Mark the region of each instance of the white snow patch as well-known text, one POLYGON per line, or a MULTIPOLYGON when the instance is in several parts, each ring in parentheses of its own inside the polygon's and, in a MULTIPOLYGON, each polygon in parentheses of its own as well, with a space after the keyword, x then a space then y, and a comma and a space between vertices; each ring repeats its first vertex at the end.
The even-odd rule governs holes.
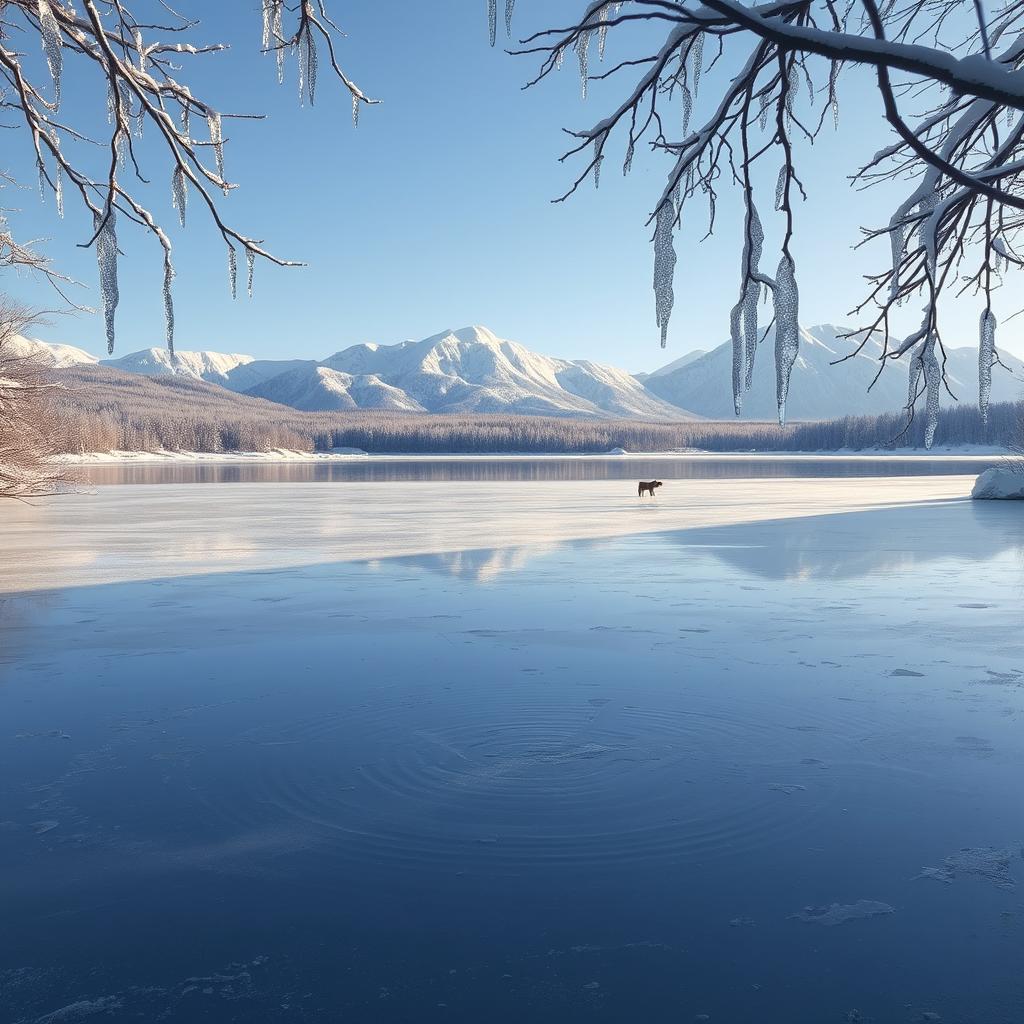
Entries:
POLYGON ((1019 467, 995 467, 985 470, 978 478, 972 490, 972 498, 987 500, 1024 500, 1024 464, 1019 467))

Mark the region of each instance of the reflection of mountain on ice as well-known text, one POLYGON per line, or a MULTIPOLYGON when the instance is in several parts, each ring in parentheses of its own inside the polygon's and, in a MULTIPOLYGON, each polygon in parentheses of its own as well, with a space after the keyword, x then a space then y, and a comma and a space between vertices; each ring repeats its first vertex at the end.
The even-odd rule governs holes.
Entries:
POLYGON ((1024 519, 1013 509, 982 507, 966 499, 961 502, 937 502, 686 531, 665 535, 682 547, 696 546, 746 574, 771 579, 852 579, 878 574, 895 574, 938 559, 977 564, 1014 549, 1024 552, 1024 519))
MULTIPOLYGON (((711 557, 748 575, 768 579, 854 579, 877 574, 897 574, 921 564, 946 559, 957 562, 979 563, 1016 549, 1024 554, 1024 519, 1011 508, 980 506, 968 501, 952 503, 943 501, 799 518, 800 517, 641 535, 645 544, 664 542, 668 550, 690 558, 711 557)), ((471 581, 487 582, 527 569, 533 562, 558 550, 583 551, 630 540, 623 537, 579 540, 525 546, 486 548, 374 560, 378 566, 408 566, 471 581)))
POLYGON ((536 544, 538 545, 503 548, 477 549, 410 556, 402 556, 374 561, 374 565, 409 566, 452 577, 484 583, 494 580, 502 576, 524 570, 529 563, 558 549, 559 544, 536 544))

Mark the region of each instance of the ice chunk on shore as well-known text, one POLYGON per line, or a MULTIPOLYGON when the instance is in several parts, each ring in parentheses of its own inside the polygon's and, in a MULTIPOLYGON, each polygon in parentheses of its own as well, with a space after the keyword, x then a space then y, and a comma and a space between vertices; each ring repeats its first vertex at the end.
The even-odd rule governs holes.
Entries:
POLYGON ((1024 500, 1024 464, 1019 467, 995 467, 985 470, 978 478, 972 491, 972 498, 989 500, 1000 499, 1024 500))

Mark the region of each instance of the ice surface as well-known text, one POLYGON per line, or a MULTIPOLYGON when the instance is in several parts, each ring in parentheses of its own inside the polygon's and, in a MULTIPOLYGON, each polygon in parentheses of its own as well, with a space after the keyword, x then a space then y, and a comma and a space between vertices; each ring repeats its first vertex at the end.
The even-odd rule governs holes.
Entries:
POLYGON ((471 487, 452 483, 370 484, 234 484, 230 486, 104 487, 93 493, 64 494, 31 508, 19 504, 5 510, 4 532, 0 533, 0 593, 123 580, 289 566, 348 559, 368 559, 493 548, 496 537, 509 547, 733 525, 874 510, 883 535, 887 516, 897 523, 901 504, 965 499, 970 478, 932 476, 877 479, 773 479, 668 481, 645 510, 637 504, 635 483, 626 481, 538 482, 526 487, 480 481, 471 487), (148 529, 145 524, 160 522, 160 529, 148 529))

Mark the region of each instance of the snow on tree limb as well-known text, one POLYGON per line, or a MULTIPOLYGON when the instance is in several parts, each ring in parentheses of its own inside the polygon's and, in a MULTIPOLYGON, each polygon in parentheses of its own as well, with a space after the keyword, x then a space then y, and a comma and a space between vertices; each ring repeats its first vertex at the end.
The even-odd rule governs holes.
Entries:
MULTIPOLYGON (((120 0, 112 5, 96 0, 6 0, 0 6, 0 75, 7 108, 18 120, 39 169, 42 189, 52 191, 61 214, 69 190, 92 215, 95 232, 83 245, 96 247, 108 348, 114 346, 117 299, 115 217, 151 233, 160 245, 164 256, 163 300, 169 345, 173 343, 170 242, 157 220, 135 197, 134 185, 147 179, 136 140, 147 123, 158 141, 145 149, 147 161, 163 161, 171 182, 172 201, 183 226, 190 191, 230 249, 240 245, 250 259, 261 258, 286 267, 297 263, 275 256, 260 240, 243 234, 225 222, 213 193, 228 195, 233 186, 225 177, 224 119, 255 116, 225 113, 189 88, 180 59, 221 52, 225 44, 196 45, 187 38, 198 23, 174 12, 160 0, 120 0), (95 119, 89 128, 57 119, 63 77, 73 62, 80 72, 106 82, 108 131, 102 139, 95 136, 95 119), (54 94, 33 79, 33 67, 12 44, 27 35, 40 39, 54 94), (191 139, 190 124, 193 114, 207 121, 210 144, 191 139), (99 148, 73 148, 68 143, 100 143, 99 148)), ((335 38, 340 34, 328 14, 325 0, 300 0, 295 6, 280 0, 262 0, 263 51, 275 53, 280 71, 289 52, 296 55, 300 69, 300 95, 313 102, 319 58, 323 54, 340 85, 352 98, 354 118, 359 106, 374 103, 339 66, 335 38)), ((63 279, 34 256, 26 263, 44 270, 58 289, 63 279)), ((11 255, 21 250, 12 240, 11 255)))
MULTIPOLYGON (((776 368, 780 416, 784 416, 790 371, 799 341, 796 268, 789 245, 798 227, 799 146, 820 140, 826 119, 838 125, 838 82, 843 69, 856 64, 873 69, 893 142, 851 171, 855 189, 884 184, 904 190, 883 226, 863 228, 862 244, 886 241, 883 269, 867 278, 867 295, 851 314, 862 321, 842 362, 862 352, 872 338, 883 338, 879 372, 900 357, 911 363, 908 423, 918 401, 924 401, 928 442, 934 436, 940 389, 946 385, 938 312, 942 297, 980 292, 984 303, 978 400, 985 404, 990 370, 997 362, 992 294, 1006 271, 1024 267, 1016 249, 1024 237, 1024 38, 1024 0, 1007 0, 987 17, 961 0, 909 0, 904 4, 858 0, 839 6, 828 0, 677 0, 636 0, 622 8, 588 0, 575 23, 528 34, 516 52, 540 59, 540 69, 527 84, 536 85, 557 68, 564 53, 597 28, 606 37, 609 53, 623 40, 611 70, 591 77, 620 83, 619 92, 605 84, 610 112, 590 128, 571 132, 575 143, 562 159, 591 153, 586 167, 561 199, 569 197, 593 169, 595 146, 607 153, 613 135, 624 137, 627 171, 641 143, 671 159, 664 188, 654 204, 656 263, 666 270, 664 215, 668 195, 681 186, 680 205, 707 202, 713 231, 716 199, 729 185, 742 196, 747 213, 740 295, 729 314, 733 353, 734 404, 739 412, 757 346, 745 322, 755 324, 760 290, 772 289, 776 316, 776 368), (767 177, 762 165, 781 159, 771 233, 781 235, 778 280, 761 277, 747 255, 754 183, 767 177), (926 301, 926 327, 901 341, 892 337, 888 320, 898 307, 915 298, 926 301), (665 104, 679 89, 683 99, 682 131, 677 135, 665 104), (699 110, 694 100, 698 67, 704 80, 699 110)), ((664 279, 657 290, 657 321, 665 340, 664 279)))

